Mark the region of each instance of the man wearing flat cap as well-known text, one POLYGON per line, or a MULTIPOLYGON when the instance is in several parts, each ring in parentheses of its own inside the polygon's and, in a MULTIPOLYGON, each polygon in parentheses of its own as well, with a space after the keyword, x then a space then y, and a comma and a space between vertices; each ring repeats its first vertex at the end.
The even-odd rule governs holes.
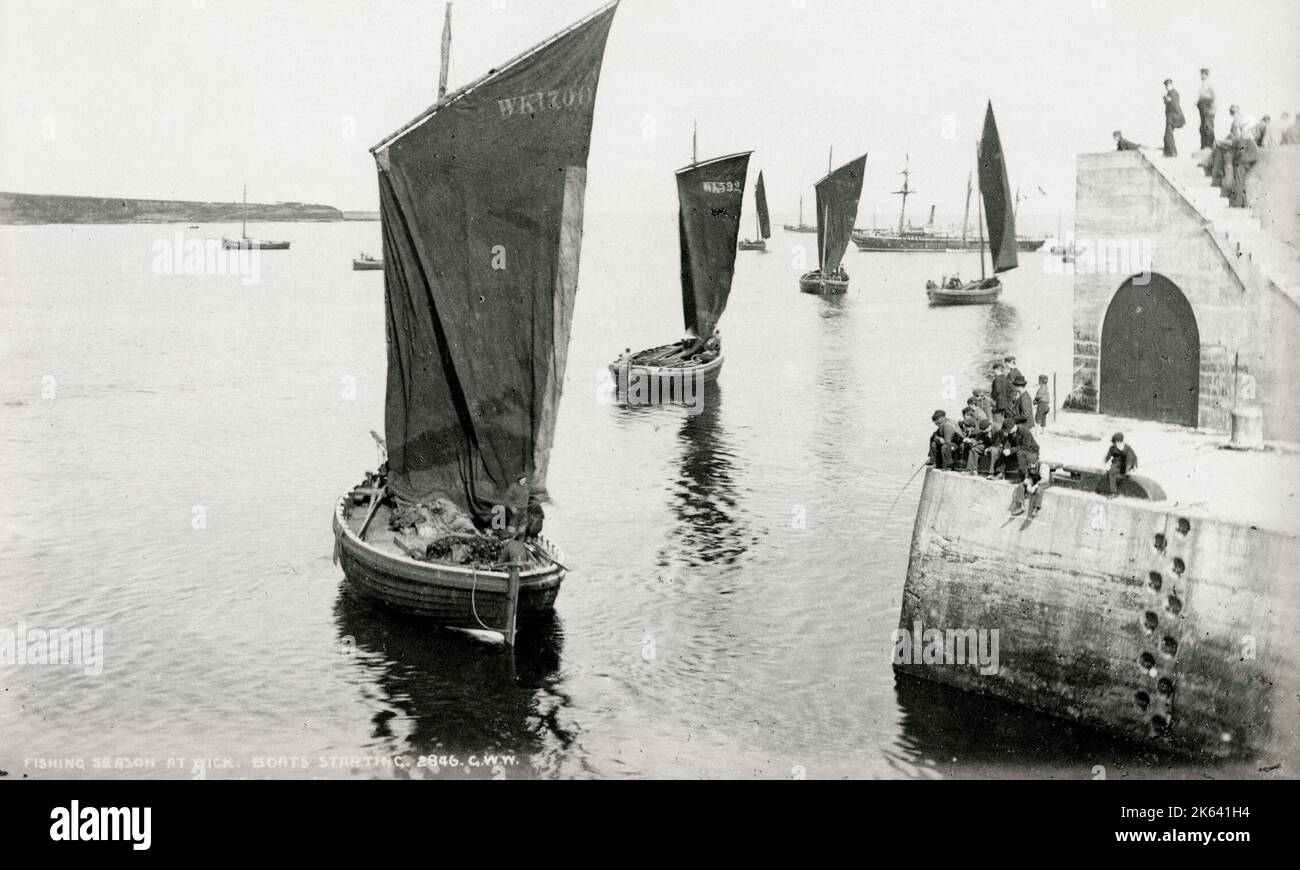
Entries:
POLYGON ((960 429, 947 416, 944 410, 936 410, 931 416, 936 428, 930 439, 929 452, 927 464, 943 470, 955 467, 957 451, 962 443, 963 439, 960 429))

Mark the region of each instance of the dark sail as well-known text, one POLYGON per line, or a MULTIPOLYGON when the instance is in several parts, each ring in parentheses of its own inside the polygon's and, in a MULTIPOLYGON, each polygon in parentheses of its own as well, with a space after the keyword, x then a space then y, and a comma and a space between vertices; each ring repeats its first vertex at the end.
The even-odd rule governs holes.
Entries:
POLYGON ((990 100, 987 108, 983 131, 978 150, 979 182, 989 235, 989 246, 994 274, 1018 267, 1014 213, 1003 151, 990 100))
POLYGON ((818 245, 819 266, 823 274, 835 271, 839 266, 849 243, 856 218, 865 170, 866 154, 834 170, 815 185, 817 209, 818 245))
POLYGON ((566 363, 581 241, 586 172, 594 105, 606 40, 617 5, 617 0, 469 86, 451 94, 373 149, 378 169, 384 251, 388 349, 388 374, 385 422, 389 459, 389 489, 415 502, 445 496, 485 523, 501 513, 493 507, 524 508, 530 496, 542 498, 566 363))
POLYGON ((711 336, 726 306, 732 283, 741 209, 750 153, 746 152, 691 165, 677 172, 682 297, 685 327, 700 339, 711 336))
POLYGON ((760 237, 765 240, 771 237, 770 221, 763 174, 760 170, 755 189, 756 208, 759 225, 760 237))

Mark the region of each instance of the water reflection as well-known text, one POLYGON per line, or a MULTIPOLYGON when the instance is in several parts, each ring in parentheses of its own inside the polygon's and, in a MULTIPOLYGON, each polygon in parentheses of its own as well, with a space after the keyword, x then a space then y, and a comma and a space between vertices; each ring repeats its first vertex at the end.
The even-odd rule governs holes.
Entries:
MULTIPOLYGON (((713 563, 732 566, 752 543, 739 517, 741 511, 735 482, 736 456, 722 424, 722 388, 715 384, 708 394, 701 414, 683 416, 677 438, 681 451, 677 478, 673 483, 671 508, 677 522, 677 558, 691 568, 713 563)), ((666 567, 667 557, 661 561, 661 567, 666 567)))
POLYGON ((1021 355, 1018 346, 1022 339, 1020 315, 1016 307, 1002 302, 997 302, 991 305, 984 306, 985 317, 980 329, 980 338, 979 349, 981 358, 974 361, 974 374, 979 384, 984 385, 991 377, 990 365, 994 359, 1000 360, 1007 355, 1021 355))
MULTIPOLYGON (((384 611, 355 596, 344 584, 334 606, 335 624, 342 642, 355 648, 355 664, 366 673, 367 701, 374 709, 368 747, 378 754, 418 756, 456 754, 462 757, 492 753, 515 754, 518 764, 504 767, 505 776, 555 774, 562 759, 571 762, 576 735, 565 712, 572 704, 562 688, 561 659, 564 630, 553 613, 522 626, 515 650, 494 645, 460 632, 434 629, 426 623, 384 611)), ((454 775, 491 777, 494 770, 461 768, 454 775)), ((405 775, 419 777, 425 772, 417 771, 405 775)))

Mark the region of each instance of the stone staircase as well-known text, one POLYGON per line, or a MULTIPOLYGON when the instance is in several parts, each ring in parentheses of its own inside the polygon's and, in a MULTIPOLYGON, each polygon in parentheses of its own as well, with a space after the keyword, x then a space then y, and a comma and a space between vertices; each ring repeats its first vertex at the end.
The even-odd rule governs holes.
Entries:
POLYGON ((1230 206, 1227 198, 1198 164, 1195 156, 1166 158, 1157 151, 1152 152, 1142 151, 1143 155, 1153 167, 1204 219, 1206 227, 1236 270, 1254 269, 1258 280, 1271 284, 1300 306, 1300 251, 1292 244, 1268 231, 1249 209, 1230 206))

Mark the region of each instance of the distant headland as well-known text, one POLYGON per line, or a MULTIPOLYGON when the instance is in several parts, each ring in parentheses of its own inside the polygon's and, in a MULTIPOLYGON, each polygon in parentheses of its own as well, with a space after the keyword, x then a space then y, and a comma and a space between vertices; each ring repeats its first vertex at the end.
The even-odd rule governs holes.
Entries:
POLYGON ((271 204, 158 200, 54 195, 0 192, 0 224, 78 224, 235 222, 244 219, 260 222, 293 222, 314 221, 325 222, 378 220, 378 212, 344 211, 326 205, 295 202, 283 202, 271 204))

